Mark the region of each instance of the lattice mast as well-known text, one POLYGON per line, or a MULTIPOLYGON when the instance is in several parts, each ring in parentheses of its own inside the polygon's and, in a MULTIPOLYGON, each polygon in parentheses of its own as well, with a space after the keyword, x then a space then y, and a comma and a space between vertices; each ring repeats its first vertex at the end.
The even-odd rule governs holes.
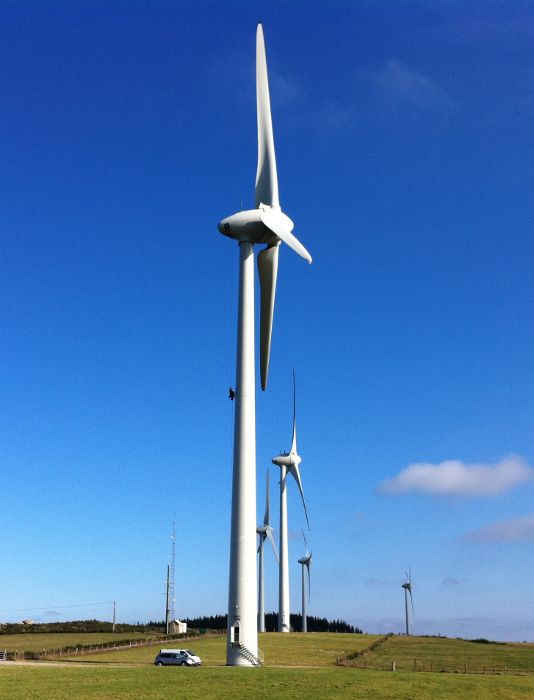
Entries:
POLYGON ((175 557, 176 553, 175 549, 176 537, 176 523, 174 520, 171 539, 171 558, 169 574, 169 592, 170 604, 169 609, 171 624, 175 619, 175 557))

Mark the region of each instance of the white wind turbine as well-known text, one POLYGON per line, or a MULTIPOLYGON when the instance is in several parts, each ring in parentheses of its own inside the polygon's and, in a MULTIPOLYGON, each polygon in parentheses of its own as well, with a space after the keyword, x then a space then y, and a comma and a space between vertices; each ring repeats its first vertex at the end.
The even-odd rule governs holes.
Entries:
POLYGON ((302 531, 305 547, 305 555, 297 560, 300 565, 301 563, 302 603, 302 632, 307 634, 307 616, 306 595, 305 578, 304 569, 307 568, 308 580, 308 601, 310 596, 311 591, 310 568, 312 557, 312 553, 308 551, 306 538, 303 531, 302 531))
POLYGON ((279 588, 279 605, 278 632, 289 632, 291 629, 290 625, 289 584, 288 543, 287 520, 287 501, 286 478, 290 473, 297 483, 303 503, 306 519, 309 527, 309 523, 306 505, 303 492, 299 468, 302 458, 298 455, 297 448, 296 425, 296 399, 295 376, 293 371, 293 397, 294 401, 293 430, 292 444, 290 452, 283 453, 272 459, 273 463, 280 467, 281 472, 280 481, 280 543, 279 588))
POLYGON ((263 30, 261 23, 257 26, 256 43, 256 74, 258 141, 258 160, 255 191, 255 209, 237 212, 218 223, 219 232, 238 241, 240 250, 237 358, 235 401, 235 414, 228 614, 227 665, 249 666, 258 664, 258 640, 257 633, 255 537, 256 517, 256 474, 254 320, 254 245, 263 243, 267 246, 258 255, 261 301, 260 326, 260 357, 262 390, 266 387, 267 381, 277 274, 279 245, 282 241, 311 263, 311 256, 292 234, 293 223, 280 209, 263 30))
POLYGON ((279 560, 273 535, 273 529, 270 525, 270 496, 269 471, 267 471, 266 486, 266 504, 263 525, 256 528, 256 532, 260 536, 258 549, 259 559, 258 575, 259 579, 258 608, 258 632, 265 632, 265 616, 264 593, 264 557, 263 546, 266 539, 268 538, 273 548, 273 550, 278 564, 279 560))
POLYGON ((413 609, 412 584, 411 577, 411 569, 409 572, 405 572, 406 574, 407 581, 401 585, 404 590, 405 600, 405 616, 406 636, 410 636, 409 623, 408 593, 410 598, 412 614, 412 621, 414 612, 413 609))

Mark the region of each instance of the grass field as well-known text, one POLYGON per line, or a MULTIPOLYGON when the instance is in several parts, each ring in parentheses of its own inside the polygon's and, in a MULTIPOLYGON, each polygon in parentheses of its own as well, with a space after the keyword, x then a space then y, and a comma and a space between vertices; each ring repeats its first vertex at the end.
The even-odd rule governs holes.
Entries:
POLYGON ((101 644, 109 642, 133 639, 145 639, 147 635, 143 633, 128 632, 122 633, 97 633, 85 632, 59 633, 29 633, 6 635, 0 635, 0 650, 23 652, 21 651, 40 651, 44 649, 56 649, 61 647, 81 645, 101 644))
MULTIPOLYGON (((265 656, 265 667, 282 666, 333 666, 337 658, 366 648, 379 637, 375 635, 361 635, 326 633, 310 633, 306 635, 297 634, 268 633, 259 635, 259 645, 265 656)), ((224 666, 226 661, 226 636, 212 638, 185 640, 164 645, 160 643, 152 646, 82 655, 83 661, 145 665, 153 663, 157 650, 163 646, 190 648, 201 657, 205 666, 224 666)), ((77 655, 70 655, 69 659, 76 660, 77 655)))
POLYGON ((34 663, 30 666, 0 668, 0 697, 4 700, 121 700, 165 700, 178 697, 182 700, 268 700, 287 698, 294 700, 346 700, 350 699, 397 700, 439 700, 461 696, 470 700, 531 700, 534 695, 534 683, 530 678, 518 676, 475 676, 454 674, 366 671, 348 668, 292 669, 265 668, 261 669, 215 668, 132 668, 107 666, 103 667, 48 667, 34 663))
POLYGON ((390 667, 395 660, 397 670, 445 670, 451 672, 469 673, 498 672, 510 671, 534 673, 534 644, 520 643, 489 643, 485 644, 445 638, 391 636, 374 650, 357 659, 358 665, 365 664, 369 666, 390 667))
POLYGON ((225 637, 199 638, 169 645, 190 647, 203 658, 203 666, 199 668, 153 667, 155 652, 164 644, 81 656, 54 666, 39 662, 22 665, 0 662, 0 699, 7 700, 150 700, 178 697, 182 700, 269 699, 361 699, 437 700, 462 696, 468 700, 521 700, 534 698, 534 675, 518 675, 534 658, 534 645, 518 644, 478 644, 443 638, 392 637, 358 658, 389 663, 394 659, 398 669, 397 673, 336 666, 336 659, 367 650, 377 640, 378 636, 320 633, 283 635, 268 633, 259 637, 267 665, 263 668, 225 668, 225 637), (464 673, 463 664, 467 661, 484 666, 502 665, 504 658, 509 669, 516 668, 516 675, 488 675, 464 673), (436 666, 456 664, 460 673, 412 672, 414 657, 429 668, 430 659, 436 666))

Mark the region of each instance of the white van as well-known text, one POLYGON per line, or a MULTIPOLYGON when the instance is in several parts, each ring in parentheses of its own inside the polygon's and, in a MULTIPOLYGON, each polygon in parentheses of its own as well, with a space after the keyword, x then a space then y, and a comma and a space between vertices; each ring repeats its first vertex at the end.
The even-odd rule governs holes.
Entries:
POLYGON ((200 666, 202 662, 200 658, 188 649, 161 649, 157 655, 154 664, 158 666, 171 665, 175 665, 180 666, 184 665, 189 666, 200 666))

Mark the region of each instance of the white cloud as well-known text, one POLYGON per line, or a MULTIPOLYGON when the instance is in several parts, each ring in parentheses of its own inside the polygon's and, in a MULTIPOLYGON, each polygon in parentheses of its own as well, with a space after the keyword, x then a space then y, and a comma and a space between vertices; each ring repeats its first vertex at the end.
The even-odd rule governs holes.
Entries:
POLYGON ((494 465, 486 464, 465 464, 458 460, 448 460, 438 464, 424 463, 415 463, 407 466, 397 476, 382 482, 379 488, 383 493, 420 493, 441 496, 483 497, 498 495, 518 485, 534 479, 534 470, 519 456, 511 455, 494 465))
POLYGON ((381 91, 389 96, 412 104, 418 107, 426 108, 447 105, 451 105, 451 99, 443 89, 431 78, 415 69, 407 66, 395 59, 390 59, 381 70, 376 73, 375 77, 381 91))
POLYGON ((391 583, 385 579, 379 579, 375 577, 371 577, 367 579, 366 580, 366 585, 372 587, 381 587, 388 584, 389 583, 391 583))
POLYGON ((534 541, 534 513, 528 515, 507 520, 492 524, 469 533, 466 537, 468 541, 485 543, 500 542, 513 542, 526 541, 530 542, 534 541))
POLYGON ((272 69, 269 74, 271 99, 279 106, 292 106, 301 103, 305 100, 305 94, 301 87, 296 81, 289 77, 283 75, 272 69))

